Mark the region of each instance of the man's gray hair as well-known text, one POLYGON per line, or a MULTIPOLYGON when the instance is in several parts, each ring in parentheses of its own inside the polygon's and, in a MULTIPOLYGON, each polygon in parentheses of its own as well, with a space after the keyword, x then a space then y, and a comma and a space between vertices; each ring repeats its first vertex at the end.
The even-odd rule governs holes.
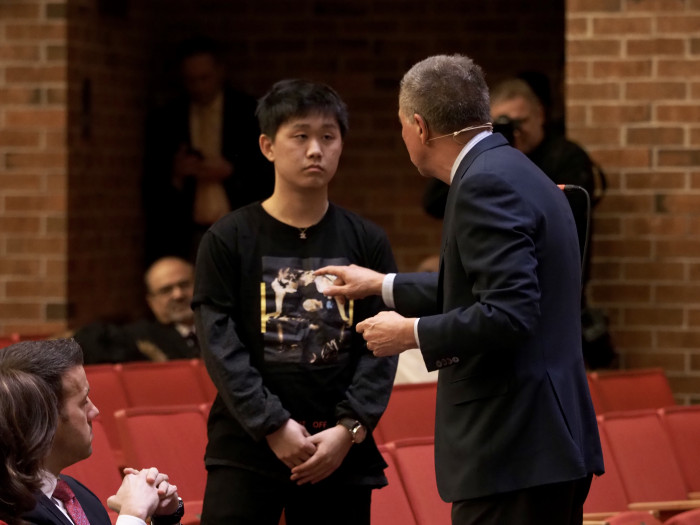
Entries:
POLYGON ((412 121, 415 113, 421 115, 433 133, 450 133, 471 125, 483 124, 490 121, 489 92, 482 69, 467 56, 456 54, 454 55, 438 55, 427 58, 414 65, 404 76, 400 84, 399 107, 402 115, 412 121))

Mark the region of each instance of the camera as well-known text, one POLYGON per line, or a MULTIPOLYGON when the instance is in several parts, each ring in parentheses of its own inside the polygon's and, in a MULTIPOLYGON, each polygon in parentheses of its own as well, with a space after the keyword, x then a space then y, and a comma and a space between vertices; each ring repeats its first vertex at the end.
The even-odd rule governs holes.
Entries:
POLYGON ((514 145, 514 131, 518 129, 520 125, 520 122, 505 115, 501 115, 494 119, 493 124, 493 132, 497 132, 502 134, 507 140, 509 144, 514 145))

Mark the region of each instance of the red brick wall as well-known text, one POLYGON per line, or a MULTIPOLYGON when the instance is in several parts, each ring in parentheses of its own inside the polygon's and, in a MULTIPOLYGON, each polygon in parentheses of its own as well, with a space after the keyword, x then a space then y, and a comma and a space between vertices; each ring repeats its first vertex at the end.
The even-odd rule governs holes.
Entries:
POLYGON ((684 401, 700 402, 700 285, 696 284, 700 273, 700 37, 700 0, 567 0, 567 31, 566 104, 569 135, 583 144, 608 174, 609 190, 596 214, 593 274, 589 297, 608 312, 616 344, 624 367, 664 366, 677 396, 684 401))
POLYGON ((66 215, 67 189, 67 149, 65 141, 67 114, 65 100, 66 67, 65 56, 66 22, 54 4, 37 1, 2 1, 0 5, 0 333, 20 332, 33 334, 55 332, 65 328, 65 318, 62 313, 66 295, 65 269, 67 257, 66 215))

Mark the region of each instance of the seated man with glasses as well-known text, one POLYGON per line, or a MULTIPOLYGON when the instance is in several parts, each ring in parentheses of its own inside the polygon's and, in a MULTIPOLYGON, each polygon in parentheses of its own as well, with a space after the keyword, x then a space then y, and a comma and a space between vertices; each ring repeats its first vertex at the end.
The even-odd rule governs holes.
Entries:
POLYGON ((199 346, 194 330, 194 314, 191 307, 193 291, 194 269, 192 264, 180 258, 167 256, 157 260, 149 267, 144 276, 144 280, 147 292, 146 299, 155 319, 145 319, 128 324, 125 328, 128 335, 135 341, 139 351, 150 359, 156 361, 171 359, 199 357, 199 346))
POLYGON ((85 364, 114 363, 149 360, 156 361, 199 357, 200 353, 197 338, 194 332, 194 317, 191 305, 193 290, 194 269, 191 263, 179 257, 167 256, 155 261, 144 274, 144 282, 146 290, 146 301, 153 315, 143 319, 132 317, 125 319, 104 319, 86 324, 70 335, 83 347, 85 364))

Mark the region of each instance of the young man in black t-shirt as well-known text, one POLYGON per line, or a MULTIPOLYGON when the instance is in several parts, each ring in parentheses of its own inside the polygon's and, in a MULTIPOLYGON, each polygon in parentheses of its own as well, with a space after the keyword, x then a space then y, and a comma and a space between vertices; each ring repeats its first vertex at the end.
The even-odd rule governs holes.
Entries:
POLYGON ((370 524, 371 490, 385 485, 384 462, 370 434, 385 409, 391 391, 397 360, 376 359, 366 348, 354 326, 384 308, 379 298, 343 302, 323 295, 325 288, 334 281, 332 276, 315 276, 314 270, 332 264, 355 264, 390 273, 396 267, 386 234, 374 224, 328 202, 328 185, 336 172, 347 127, 347 109, 337 93, 327 86, 300 80, 279 81, 259 102, 257 113, 261 128, 260 149, 275 168, 275 188, 271 197, 228 214, 205 234, 198 253, 193 304, 203 358, 219 392, 210 414, 206 461, 208 472, 202 525, 277 524, 284 508, 287 524, 370 524))

